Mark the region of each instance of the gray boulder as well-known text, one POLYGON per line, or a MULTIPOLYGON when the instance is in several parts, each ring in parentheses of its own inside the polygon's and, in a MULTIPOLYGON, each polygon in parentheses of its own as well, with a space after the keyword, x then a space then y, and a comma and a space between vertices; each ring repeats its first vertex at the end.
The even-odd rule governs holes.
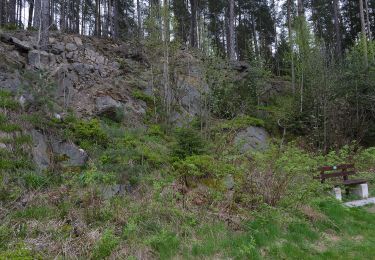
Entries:
POLYGON ((22 51, 26 52, 32 49, 32 45, 28 42, 22 41, 17 38, 13 37, 11 37, 11 40, 12 42, 16 47, 17 48, 22 51))
POLYGON ((65 51, 65 47, 63 43, 59 42, 56 42, 58 43, 52 45, 51 52, 57 55, 58 55, 64 52, 65 51))
POLYGON ((250 151, 261 151, 267 149, 268 147, 269 136, 265 129, 260 127, 251 126, 241 131, 236 135, 234 140, 235 144, 239 147, 240 151, 243 153, 250 151))
POLYGON ((106 116, 114 120, 117 115, 118 110, 123 108, 122 103, 119 102, 113 99, 112 97, 108 96, 102 96, 97 98, 96 99, 96 103, 97 115, 104 116, 106 116))
POLYGON ((51 162, 50 159, 48 151, 48 146, 46 138, 42 133, 34 129, 31 132, 33 142, 32 153, 33 159, 38 169, 43 170, 47 169, 50 165, 51 162))
POLYGON ((45 68, 46 68, 54 63, 54 56, 44 51, 33 50, 28 53, 28 61, 30 65, 40 69, 45 68))
POLYGON ((58 157, 58 161, 61 162, 62 167, 80 167, 84 166, 88 159, 88 156, 86 152, 82 149, 81 149, 73 143, 69 142, 56 140, 52 140, 52 152, 58 157))
POLYGON ((122 184, 117 184, 113 185, 105 185, 100 188, 102 196, 104 199, 109 199, 115 196, 121 196, 125 194, 126 192, 126 186, 122 184))
POLYGON ((65 49, 69 52, 73 52, 73 51, 77 50, 77 45, 76 45, 73 43, 67 43, 65 48, 67 48, 65 49))

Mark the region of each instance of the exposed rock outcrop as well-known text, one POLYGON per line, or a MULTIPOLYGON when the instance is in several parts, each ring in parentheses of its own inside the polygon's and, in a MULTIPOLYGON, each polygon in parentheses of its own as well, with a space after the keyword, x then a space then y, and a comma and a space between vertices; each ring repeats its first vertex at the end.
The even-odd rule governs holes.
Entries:
POLYGON ((268 148, 269 136, 269 135, 265 129, 260 127, 250 126, 243 130, 242 130, 236 135, 234 140, 236 145, 237 145, 242 153, 245 153, 249 151, 260 151, 264 150, 268 148))

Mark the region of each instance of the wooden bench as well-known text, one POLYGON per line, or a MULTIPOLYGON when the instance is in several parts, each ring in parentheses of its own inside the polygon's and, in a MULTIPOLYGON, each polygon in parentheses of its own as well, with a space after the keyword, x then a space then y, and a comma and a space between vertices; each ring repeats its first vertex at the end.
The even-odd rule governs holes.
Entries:
MULTIPOLYGON (((363 198, 368 198, 368 191, 367 180, 363 179, 349 179, 349 177, 357 174, 354 164, 340 164, 342 165, 330 166, 324 166, 319 168, 320 176, 314 176, 314 179, 319 179, 323 183, 328 179, 342 179, 334 184, 335 188, 333 189, 337 199, 341 200, 341 190, 339 187, 340 185, 349 186, 358 186, 353 192, 363 198)), ((346 189, 347 193, 350 189, 346 189)))

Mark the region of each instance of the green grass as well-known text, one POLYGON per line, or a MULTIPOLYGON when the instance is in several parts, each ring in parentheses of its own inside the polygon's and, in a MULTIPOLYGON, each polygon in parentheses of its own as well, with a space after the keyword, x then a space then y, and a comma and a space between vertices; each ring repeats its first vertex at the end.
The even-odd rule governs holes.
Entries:
POLYGON ((15 110, 19 109, 20 106, 19 103, 14 100, 11 93, 7 91, 1 90, 0 91, 0 107, 3 108, 9 109, 11 110, 15 110))

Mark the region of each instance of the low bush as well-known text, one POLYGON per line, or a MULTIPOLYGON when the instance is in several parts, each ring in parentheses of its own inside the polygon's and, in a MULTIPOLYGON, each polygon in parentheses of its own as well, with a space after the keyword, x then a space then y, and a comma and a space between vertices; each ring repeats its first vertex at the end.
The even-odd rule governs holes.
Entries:
POLYGON ((206 143, 198 132, 191 128, 178 128, 175 134, 177 142, 177 143, 173 149, 173 156, 174 156, 180 159, 183 159, 189 156, 202 154, 206 152, 206 143))
POLYGON ((91 258, 95 260, 104 259, 111 255, 114 249, 118 246, 119 242, 119 237, 115 236, 113 230, 109 229, 105 230, 100 240, 98 241, 93 250, 91 258))

